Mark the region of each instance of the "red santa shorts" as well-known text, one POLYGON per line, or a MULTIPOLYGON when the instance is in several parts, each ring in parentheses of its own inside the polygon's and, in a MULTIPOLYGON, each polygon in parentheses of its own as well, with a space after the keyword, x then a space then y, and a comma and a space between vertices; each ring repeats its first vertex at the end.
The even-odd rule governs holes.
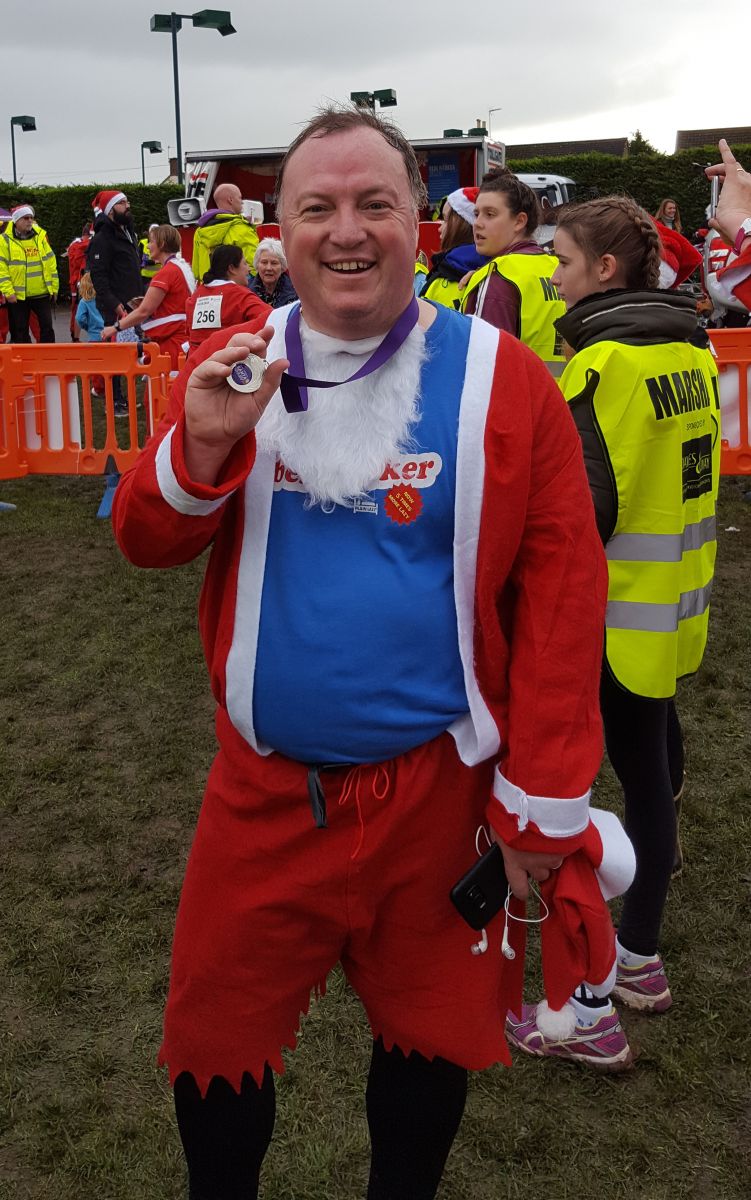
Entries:
POLYGON ((338 961, 365 1007, 374 1036, 382 1035, 386 1046, 443 1058, 471 1069, 482 1069, 506 1057, 500 996, 500 931, 486 954, 475 957, 470 949, 477 936, 459 917, 449 899, 450 887, 475 861, 475 836, 491 789, 492 763, 470 769, 461 763, 448 733, 387 763, 321 772, 328 813, 328 828, 316 828, 309 799, 306 766, 277 754, 261 758, 246 745, 220 710, 218 724, 221 749, 212 766, 179 905, 160 1063, 168 1064, 171 1082, 184 1070, 193 1074, 203 1093, 214 1075, 224 1076, 238 1091, 244 1071, 261 1080, 265 1063, 282 1072, 281 1046, 294 1046, 301 1013, 308 1011, 311 993, 323 991, 328 973, 338 961))

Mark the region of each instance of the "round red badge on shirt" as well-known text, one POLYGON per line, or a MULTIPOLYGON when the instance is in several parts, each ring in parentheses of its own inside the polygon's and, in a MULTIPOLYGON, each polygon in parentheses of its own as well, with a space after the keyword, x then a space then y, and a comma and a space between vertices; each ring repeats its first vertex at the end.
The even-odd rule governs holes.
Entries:
POLYGON ((410 485, 395 487, 389 490, 384 500, 384 510, 387 516, 397 524, 404 525, 416 520, 422 510, 423 502, 419 492, 410 485))

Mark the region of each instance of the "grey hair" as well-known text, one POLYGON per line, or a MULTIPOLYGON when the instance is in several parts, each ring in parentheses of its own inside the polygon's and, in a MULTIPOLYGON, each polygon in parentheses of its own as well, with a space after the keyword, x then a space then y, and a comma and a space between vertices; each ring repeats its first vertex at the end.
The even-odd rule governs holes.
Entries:
POLYGON ((321 108, 317 115, 310 120, 290 145, 279 169, 274 197, 277 219, 281 219, 283 186, 285 169, 294 152, 311 137, 322 137, 328 134, 363 129, 372 129, 381 135, 387 143, 401 155, 404 163, 413 205, 416 212, 427 205, 428 197, 414 150, 399 128, 393 123, 367 109, 353 105, 332 105, 321 108))
POLYGON ((256 270, 262 253, 267 252, 273 255, 280 261, 283 271, 286 271, 288 266, 282 243, 279 239, 271 238, 264 238, 259 243, 253 257, 253 266, 256 270))

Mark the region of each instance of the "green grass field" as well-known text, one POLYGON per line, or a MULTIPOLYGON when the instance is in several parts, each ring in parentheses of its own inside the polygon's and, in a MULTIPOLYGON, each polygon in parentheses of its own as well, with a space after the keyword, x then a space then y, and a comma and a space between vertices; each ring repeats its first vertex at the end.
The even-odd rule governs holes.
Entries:
MULTIPOLYGON (((0 1197, 16 1200, 178 1200, 187 1190, 167 1082, 155 1067, 173 921, 187 852, 213 747, 212 708, 194 617, 202 563, 164 573, 136 571, 118 555, 108 523, 95 520, 102 481, 38 478, 0 485, 0 499, 18 504, 17 512, 0 514, 0 905, 1 1034, 0 1197)), ((698 679, 682 687, 678 698, 687 739, 689 780, 684 812, 685 872, 672 888, 662 941, 676 1004, 663 1018, 624 1017, 639 1061, 629 1075, 603 1078, 562 1063, 523 1061, 473 1077, 467 1113, 440 1192, 443 1200, 614 1200, 745 1200, 751 1191, 749 903, 751 899, 749 768, 749 585, 751 509, 735 482, 724 481, 721 498, 719 567, 707 657, 698 679)), ((364 1194, 368 1155, 363 1093, 370 1038, 359 1006, 340 976, 334 975, 328 994, 304 1023, 299 1049, 278 1085, 279 1114, 262 1188, 264 1200, 354 1200, 364 1194)), ((618 807, 618 790, 606 768, 597 783, 597 803, 618 807)))

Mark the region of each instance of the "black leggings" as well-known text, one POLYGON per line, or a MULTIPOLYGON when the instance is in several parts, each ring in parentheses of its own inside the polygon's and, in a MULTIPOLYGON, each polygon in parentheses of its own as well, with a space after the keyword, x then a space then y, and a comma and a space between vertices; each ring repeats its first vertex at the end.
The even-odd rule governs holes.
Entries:
POLYGON ((625 896, 618 936, 624 948, 641 955, 652 955, 657 952, 662 916, 674 861, 676 838, 676 812, 674 800, 682 785, 684 766, 683 739, 674 701, 649 699, 626 691, 618 685, 604 666, 600 697, 608 757, 624 791, 626 830, 633 844, 636 857, 636 876, 625 896))
MULTIPOLYGON (((439 1057, 431 1061, 414 1052, 406 1056, 396 1048, 387 1052, 379 1038, 374 1044, 366 1094, 366 1105, 372 1151, 367 1200, 433 1200, 452 1144, 462 1118, 467 1092, 467 1071, 439 1057)), ((203 1101, 192 1075, 183 1073, 176 1079, 174 1093, 178 1124, 188 1166, 190 1200, 256 1200, 261 1166, 272 1136, 275 1114, 274 1078, 268 1065, 260 1089, 249 1074, 245 1074, 239 1096, 225 1079, 213 1078, 203 1101)))

